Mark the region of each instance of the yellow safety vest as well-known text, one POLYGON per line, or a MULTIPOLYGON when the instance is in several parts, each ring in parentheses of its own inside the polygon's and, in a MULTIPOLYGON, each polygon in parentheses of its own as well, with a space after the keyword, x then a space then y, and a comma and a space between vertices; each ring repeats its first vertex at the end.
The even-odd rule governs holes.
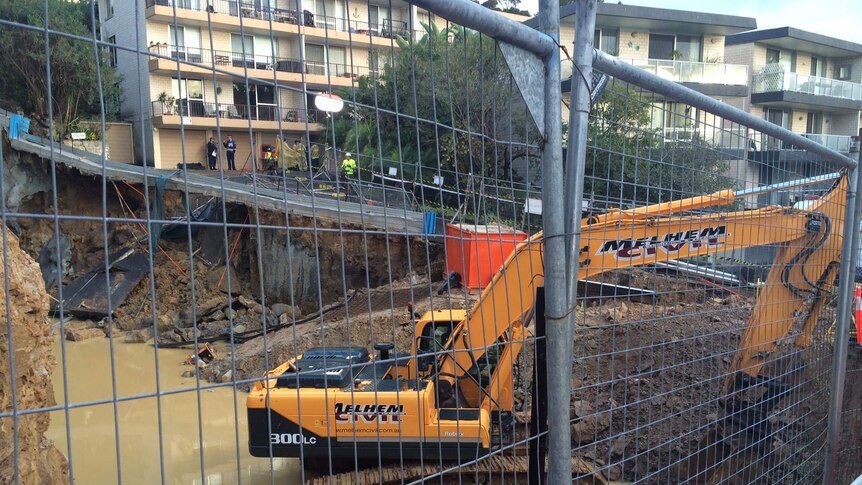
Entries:
POLYGON ((342 163, 341 167, 344 172, 348 175, 353 175, 356 169, 356 161, 351 158, 349 159, 345 159, 342 163))

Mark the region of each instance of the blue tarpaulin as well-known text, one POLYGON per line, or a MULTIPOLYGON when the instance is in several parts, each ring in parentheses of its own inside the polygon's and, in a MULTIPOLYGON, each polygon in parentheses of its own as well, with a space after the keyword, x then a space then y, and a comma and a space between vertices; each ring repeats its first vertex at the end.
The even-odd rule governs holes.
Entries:
POLYGON ((436 212, 425 212, 424 216, 423 235, 425 238, 436 233, 436 224, 437 216, 436 212))
POLYGON ((29 119, 17 114, 10 115, 10 120, 9 139, 16 139, 25 134, 29 132, 30 119, 29 119))

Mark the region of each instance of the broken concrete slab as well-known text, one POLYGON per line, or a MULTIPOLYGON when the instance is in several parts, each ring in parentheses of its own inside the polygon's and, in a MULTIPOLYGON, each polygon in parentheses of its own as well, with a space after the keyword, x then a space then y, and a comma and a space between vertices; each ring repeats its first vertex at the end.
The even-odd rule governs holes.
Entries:
MULTIPOLYGON (((149 262, 146 256, 130 248, 126 248, 109 255, 107 264, 101 263, 63 288, 64 304, 64 312, 73 315, 88 318, 103 318, 113 314, 114 310, 123 302, 128 295, 149 272, 149 262), (107 267, 109 284, 106 280, 105 273, 107 267), (110 303, 108 296, 110 292, 110 303)), ((55 302, 55 312, 60 308, 55 302)))

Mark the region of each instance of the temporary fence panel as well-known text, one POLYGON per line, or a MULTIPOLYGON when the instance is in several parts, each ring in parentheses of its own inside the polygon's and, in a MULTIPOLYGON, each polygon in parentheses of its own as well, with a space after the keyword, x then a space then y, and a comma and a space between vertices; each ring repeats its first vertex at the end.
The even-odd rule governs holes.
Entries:
POLYGON ((3 312, 7 320, 0 334, 0 479, 20 483, 561 483, 689 483, 814 483, 829 475, 829 457, 836 456, 839 481, 859 472, 858 348, 850 347, 846 374, 836 366, 852 297, 841 297, 846 221, 854 221, 856 179, 851 158, 741 115, 742 98, 703 104, 672 82, 630 75, 641 68, 595 53, 595 74, 578 67, 593 50, 558 46, 558 2, 543 1, 536 30, 465 0, 302 2, 153 1, 82 3, 46 0, 38 4, 0 7, 0 37, 41 68, 13 73, 44 78, 45 100, 30 91, 16 102, 41 117, 25 131, 17 115, 2 114, 3 312), (121 112, 132 119, 137 164, 118 163, 61 143, 71 126, 68 84, 50 74, 84 66, 91 77, 79 108, 107 123, 121 112), (587 94, 574 100, 560 90, 560 64, 574 74, 569 83, 587 94), (237 143, 236 172, 227 170, 227 135, 237 143), (836 368, 844 380, 843 409, 835 404, 836 368), (584 196, 579 205, 567 180, 574 180, 584 196), (571 137, 563 129, 582 112, 588 125, 572 122, 571 137), (840 449, 827 447, 840 430, 840 449))

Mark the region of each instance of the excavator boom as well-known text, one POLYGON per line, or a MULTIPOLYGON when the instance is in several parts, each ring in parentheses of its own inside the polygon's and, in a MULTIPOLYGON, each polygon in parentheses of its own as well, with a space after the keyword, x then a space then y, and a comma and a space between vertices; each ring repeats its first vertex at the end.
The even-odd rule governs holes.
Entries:
MULTIPOLYGON (((543 236, 540 232, 516 247, 470 310, 434 310, 417 319, 412 354, 390 356, 391 344, 376 344, 377 356, 356 347, 311 349, 271 371, 251 392, 248 399, 250 450, 254 456, 353 457, 382 457, 381 453, 413 457, 469 458, 484 454, 506 440, 493 438, 510 434, 513 388, 513 367, 528 333, 526 326, 537 291, 544 278, 543 236)), ((776 261, 760 294, 731 367, 726 389, 731 409, 738 410, 749 404, 731 395, 762 383, 762 367, 783 339, 793 336, 795 345, 806 346, 823 304, 823 299, 836 275, 843 229, 844 202, 848 186, 846 173, 840 173, 829 192, 803 209, 773 206, 758 209, 718 211, 753 193, 726 191, 624 211, 615 211, 582 220, 578 279, 583 280, 613 270, 767 245, 778 246, 776 261)), ((767 400, 754 404, 761 411, 773 405, 781 395, 767 393, 767 400)), ((822 177, 799 183, 820 183, 828 179, 822 177)))

